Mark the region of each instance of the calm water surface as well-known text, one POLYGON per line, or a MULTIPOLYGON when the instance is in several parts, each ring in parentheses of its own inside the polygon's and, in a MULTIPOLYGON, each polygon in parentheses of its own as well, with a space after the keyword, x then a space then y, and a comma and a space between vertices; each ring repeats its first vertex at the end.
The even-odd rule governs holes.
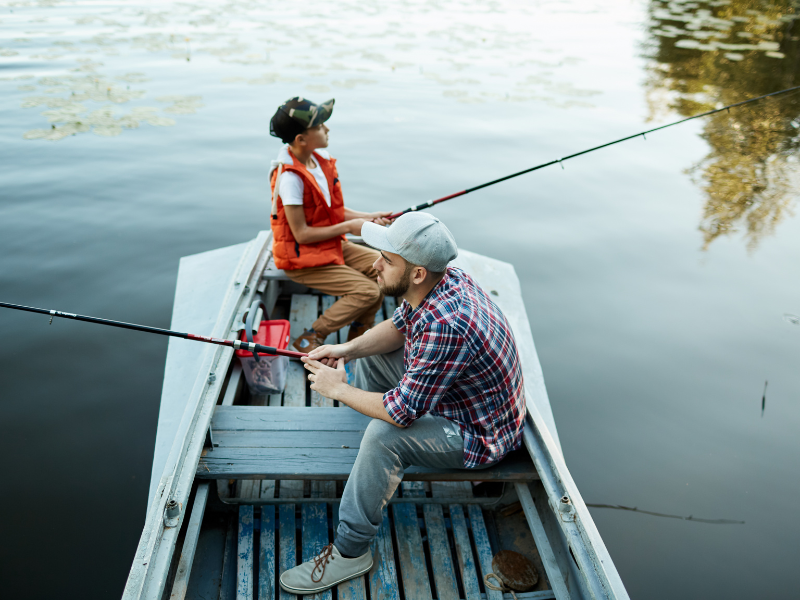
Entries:
MULTIPOLYGON (((244 241, 268 225, 267 171, 280 143, 268 135, 268 120, 278 103, 294 95, 336 100, 329 147, 338 160, 347 202, 358 209, 397 209, 715 106, 798 84, 799 35, 790 2, 510 2, 104 2, 0 1, 0 292, 1 300, 166 327, 169 323, 179 257, 244 241)), ((800 344, 799 227, 796 210, 800 105, 794 95, 686 124, 511 181, 435 208, 463 247, 513 263, 520 279, 568 465, 587 502, 623 505, 675 515, 744 521, 742 525, 712 525, 595 508, 592 514, 633 598, 797 598, 795 569, 800 549, 796 499, 800 493, 800 344)), ((0 562, 4 589, 26 598, 108 598, 120 595, 144 520, 166 345, 166 339, 20 313, 0 312, 0 436, 4 453, 0 562)))

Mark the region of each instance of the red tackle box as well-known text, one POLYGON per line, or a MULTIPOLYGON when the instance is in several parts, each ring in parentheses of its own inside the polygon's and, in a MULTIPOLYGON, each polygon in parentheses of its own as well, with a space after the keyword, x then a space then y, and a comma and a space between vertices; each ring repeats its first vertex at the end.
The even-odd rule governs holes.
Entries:
MULTIPOLYGON (((241 363, 251 394, 261 395, 282 393, 285 387, 289 358, 285 356, 277 356, 259 353, 260 361, 256 362, 252 352, 241 349, 234 351, 241 363)), ((255 343, 280 349, 287 349, 290 333, 290 323, 286 320, 261 321, 258 332, 253 339, 255 343)), ((247 341, 246 332, 242 330, 240 341, 247 341)))

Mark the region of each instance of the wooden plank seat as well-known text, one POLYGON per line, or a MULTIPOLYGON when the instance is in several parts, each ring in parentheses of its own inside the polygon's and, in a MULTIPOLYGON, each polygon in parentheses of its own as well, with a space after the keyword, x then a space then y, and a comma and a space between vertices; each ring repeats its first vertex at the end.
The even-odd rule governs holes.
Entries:
MULTIPOLYGON (((363 433, 371 419, 347 407, 295 407, 217 406, 211 425, 215 446, 204 450, 198 465, 196 476, 201 479, 276 479, 347 480, 357 455, 363 433)), ((538 476, 526 450, 522 449, 511 453, 497 465, 486 469, 437 469, 413 467, 405 472, 405 481, 508 481, 517 482, 537 480, 538 476)))

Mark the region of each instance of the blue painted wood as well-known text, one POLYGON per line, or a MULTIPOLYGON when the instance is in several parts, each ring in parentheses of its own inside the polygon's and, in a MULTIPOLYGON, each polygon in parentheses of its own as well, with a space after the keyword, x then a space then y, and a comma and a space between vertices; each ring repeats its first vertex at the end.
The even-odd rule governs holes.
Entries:
POLYGON ((477 572, 469 537, 466 520, 464 516, 463 506, 454 504, 449 506, 450 516, 455 542, 457 558, 461 575, 462 582, 464 589, 466 600, 481 600, 481 596, 477 572))
POLYGON ((258 600, 275 600, 275 532, 275 506, 269 505, 261 506, 260 532, 259 569, 258 600))
POLYGON ((254 535, 254 507, 250 505, 239 505, 239 512, 237 554, 237 600, 253 600, 254 581, 253 563, 254 535))
MULTIPOLYGON (((289 505, 279 505, 279 571, 280 573, 297 565, 296 554, 296 533, 295 504, 289 505)), ((279 588, 280 600, 295 600, 297 596, 286 592, 281 588, 279 588)))
POLYGON ((436 587, 436 595, 439 600, 459 600, 459 595, 455 571, 444 520, 442 505, 424 505, 423 510, 432 565, 434 582, 436 587))
POLYGON ((430 600, 432 596, 417 515, 417 506, 413 504, 393 504, 392 508, 398 551, 399 566, 406 598, 413 598, 417 600, 430 600))
MULTIPOLYGON (((366 600, 366 584, 365 575, 343 583, 337 586, 338 600, 366 600)), ((334 542, 339 520, 339 503, 333 503, 332 508, 334 542)))
MULTIPOLYGON (((480 577, 483 578, 488 574, 492 572, 492 561, 493 555, 481 508, 477 505, 472 504, 468 506, 468 513, 478 558, 478 564, 480 568, 480 577)), ((503 592, 486 588, 486 600, 503 600, 503 592)))
MULTIPOLYGON (((368 575, 371 600, 399 600, 400 596, 396 570, 388 512, 384 509, 382 523, 372 545, 374 559, 377 563, 368 575)), ((410 599, 409 595, 405 596, 410 599)))
MULTIPOLYGON (((327 512, 327 505, 323 503, 309 503, 301 505, 301 521, 303 562, 309 561, 319 554, 323 547, 330 543, 329 538, 327 512)), ((330 589, 312 596, 304 596, 304 598, 313 598, 317 600, 332 600, 332 592, 330 589)))

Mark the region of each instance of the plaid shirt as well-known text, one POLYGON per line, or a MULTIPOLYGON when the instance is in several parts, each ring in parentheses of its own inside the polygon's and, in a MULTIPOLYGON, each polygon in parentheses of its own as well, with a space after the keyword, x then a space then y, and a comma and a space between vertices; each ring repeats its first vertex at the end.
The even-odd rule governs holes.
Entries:
POLYGON ((500 310, 470 276, 460 269, 449 267, 444 277, 415 310, 405 301, 396 309, 392 320, 397 329, 406 336, 404 351, 405 374, 397 387, 384 395, 383 402, 388 413, 399 425, 408 426, 426 413, 444 417, 459 424, 464 441, 464 465, 468 468, 498 461, 510 450, 520 448, 526 408, 521 367, 514 338, 508 322, 500 310))

